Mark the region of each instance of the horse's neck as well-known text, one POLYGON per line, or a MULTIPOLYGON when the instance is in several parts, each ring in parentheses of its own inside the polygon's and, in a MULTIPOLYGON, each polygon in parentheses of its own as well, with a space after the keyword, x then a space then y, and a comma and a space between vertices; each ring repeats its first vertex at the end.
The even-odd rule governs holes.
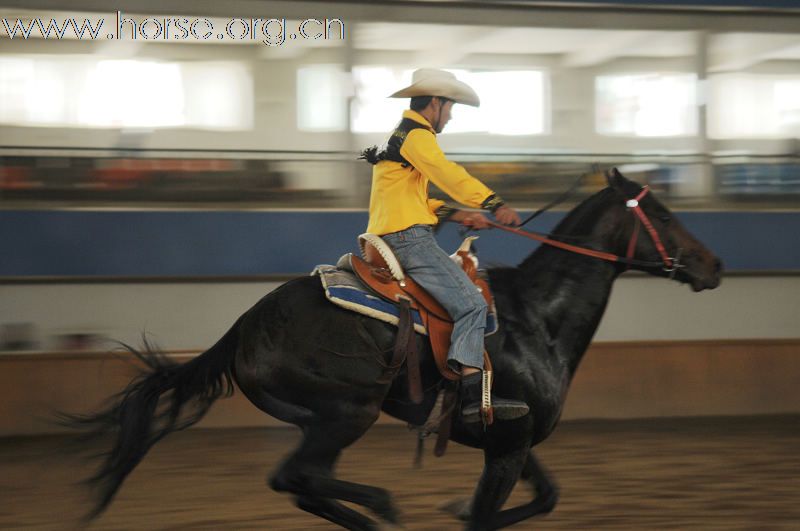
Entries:
POLYGON ((610 296, 613 283, 619 274, 617 267, 609 262, 549 247, 544 245, 519 267, 523 289, 529 290, 522 299, 525 306, 525 318, 532 330, 545 330, 550 353, 558 357, 562 365, 568 369, 570 376, 574 373, 598 327, 610 296))
POLYGON ((523 285, 530 287, 530 293, 525 298, 527 319, 540 321, 529 323, 533 329, 545 330, 548 335, 547 340, 552 354, 556 355, 572 375, 575 371, 598 327, 606 307, 617 272, 613 265, 594 259, 549 248, 539 250, 540 261, 533 268, 522 269, 523 285))

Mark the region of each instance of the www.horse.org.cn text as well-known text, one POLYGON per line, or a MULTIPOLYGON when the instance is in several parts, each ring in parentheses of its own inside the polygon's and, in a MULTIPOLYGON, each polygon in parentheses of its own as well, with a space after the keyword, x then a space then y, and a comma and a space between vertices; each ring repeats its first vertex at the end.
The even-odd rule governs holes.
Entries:
POLYGON ((336 18, 309 18, 299 21, 289 21, 285 18, 236 17, 225 20, 204 18, 168 17, 153 17, 139 18, 125 15, 118 10, 113 17, 83 18, 67 17, 62 19, 22 18, 3 18, 0 36, 10 40, 36 38, 50 39, 107 40, 180 41, 190 40, 205 41, 259 41, 268 46, 280 46, 288 41, 299 40, 345 40, 345 23, 336 18))

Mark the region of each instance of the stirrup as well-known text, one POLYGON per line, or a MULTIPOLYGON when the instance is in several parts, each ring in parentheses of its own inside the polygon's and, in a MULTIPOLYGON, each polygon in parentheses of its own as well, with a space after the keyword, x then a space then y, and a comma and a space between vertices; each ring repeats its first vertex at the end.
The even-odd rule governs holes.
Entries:
POLYGON ((485 428, 492 424, 495 420, 511 420, 522 417, 528 414, 530 408, 524 402, 496 397, 491 395, 492 371, 481 371, 481 390, 478 398, 473 394, 473 398, 477 398, 466 407, 462 404, 461 414, 464 424, 471 424, 481 422, 485 428))
POLYGON ((494 410, 492 404, 492 399, 491 392, 493 377, 493 371, 487 370, 482 370, 482 385, 481 406, 480 410, 481 420, 485 429, 494 422, 494 410))
POLYGON ((492 403, 492 399, 491 390, 493 378, 493 372, 489 370, 481 370, 481 386, 480 403, 476 411, 472 408, 466 409, 462 407, 462 420, 466 423, 474 423, 480 421, 485 429, 494 422, 494 409, 492 403), (477 413, 479 415, 479 419, 474 418, 477 413))

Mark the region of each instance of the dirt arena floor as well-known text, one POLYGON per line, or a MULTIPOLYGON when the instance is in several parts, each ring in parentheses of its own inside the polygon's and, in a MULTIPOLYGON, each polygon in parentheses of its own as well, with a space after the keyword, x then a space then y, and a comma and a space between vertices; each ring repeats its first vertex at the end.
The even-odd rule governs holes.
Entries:
MULTIPOLYGON (((564 422, 537 452, 561 485, 561 501, 552 515, 523 522, 513 528, 550 530, 683 529, 746 530, 800 529, 800 416, 775 417, 564 422)), ((288 496, 271 492, 265 485, 266 474, 298 440, 298 431, 278 428, 214 430, 196 429, 172 435, 157 445, 139 468, 131 475, 108 512, 88 527, 95 530, 260 529, 289 530, 333 529, 337 528, 295 508, 288 496)), ((412 468, 414 437, 403 426, 380 425, 345 453, 339 467, 339 478, 390 488, 403 515, 403 522, 408 530, 451 530, 462 526, 436 507, 455 497, 469 496, 480 472, 482 460, 480 452, 453 444, 441 460, 427 454, 422 470, 412 468)), ((65 442, 64 436, 0 439, 0 529, 82 529, 77 517, 88 507, 76 482, 91 471, 87 464, 61 456, 56 449, 65 442)), ((531 498, 527 486, 519 484, 509 503, 522 504, 531 498)))

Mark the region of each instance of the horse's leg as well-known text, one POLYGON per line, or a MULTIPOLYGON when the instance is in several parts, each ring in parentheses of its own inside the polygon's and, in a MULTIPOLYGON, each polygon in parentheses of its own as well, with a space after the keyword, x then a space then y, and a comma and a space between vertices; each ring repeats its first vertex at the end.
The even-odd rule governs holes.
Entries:
POLYGON ((479 481, 472 503, 470 514, 470 520, 466 527, 469 531, 496 529, 510 524, 498 525, 496 516, 511 493, 519 477, 526 462, 527 452, 526 447, 497 454, 485 449, 485 463, 483 473, 479 481))
MULTIPOLYGON (((545 468, 539 462, 534 453, 530 451, 522 470, 520 478, 528 482, 534 493, 535 497, 534 501, 539 508, 535 513, 531 515, 548 513, 552 511, 559 499, 559 490, 557 485, 545 468)), ((457 498, 442 505, 441 508, 457 518, 466 521, 470 519, 470 510, 472 503, 471 498, 457 498)))
POLYGON ((349 529, 362 530, 378 529, 378 525, 374 520, 351 509, 334 500, 342 500, 362 505, 389 522, 396 523, 397 515, 389 493, 384 489, 340 480, 333 478, 333 468, 342 450, 362 435, 375 419, 371 419, 368 423, 356 421, 343 415, 339 421, 317 422, 304 428, 304 438, 299 447, 279 468, 270 478, 270 486, 277 491, 289 492, 296 495, 298 507, 349 529))
POLYGON ((538 510, 529 516, 537 514, 545 514, 551 512, 557 504, 559 497, 559 490, 558 486, 549 473, 541 464, 536 457, 532 449, 529 454, 521 475, 522 479, 527 480, 534 491, 536 495, 534 499, 529 505, 536 504, 538 510))
POLYGON ((335 523, 347 529, 356 530, 368 530, 372 531, 382 529, 380 525, 371 519, 340 503, 329 499, 310 496, 298 496, 296 500, 297 507, 305 511, 335 523))
POLYGON ((488 462, 473 504, 472 521, 468 528, 478 530, 498 529, 509 526, 539 514, 546 514, 553 510, 558 500, 559 492, 557 486, 545 469, 538 461, 533 452, 529 451, 521 472, 521 478, 528 481, 535 492, 535 498, 527 504, 501 511, 499 509, 505 501, 510 493, 503 494, 503 489, 511 480, 514 473, 513 468, 508 468, 508 464, 512 462, 512 459, 500 459, 490 467, 488 462), (488 481, 487 489, 482 493, 481 488, 487 475, 496 479, 488 481), (491 485, 497 485, 501 488, 491 489, 491 485), (479 506, 479 495, 482 505, 479 506))

